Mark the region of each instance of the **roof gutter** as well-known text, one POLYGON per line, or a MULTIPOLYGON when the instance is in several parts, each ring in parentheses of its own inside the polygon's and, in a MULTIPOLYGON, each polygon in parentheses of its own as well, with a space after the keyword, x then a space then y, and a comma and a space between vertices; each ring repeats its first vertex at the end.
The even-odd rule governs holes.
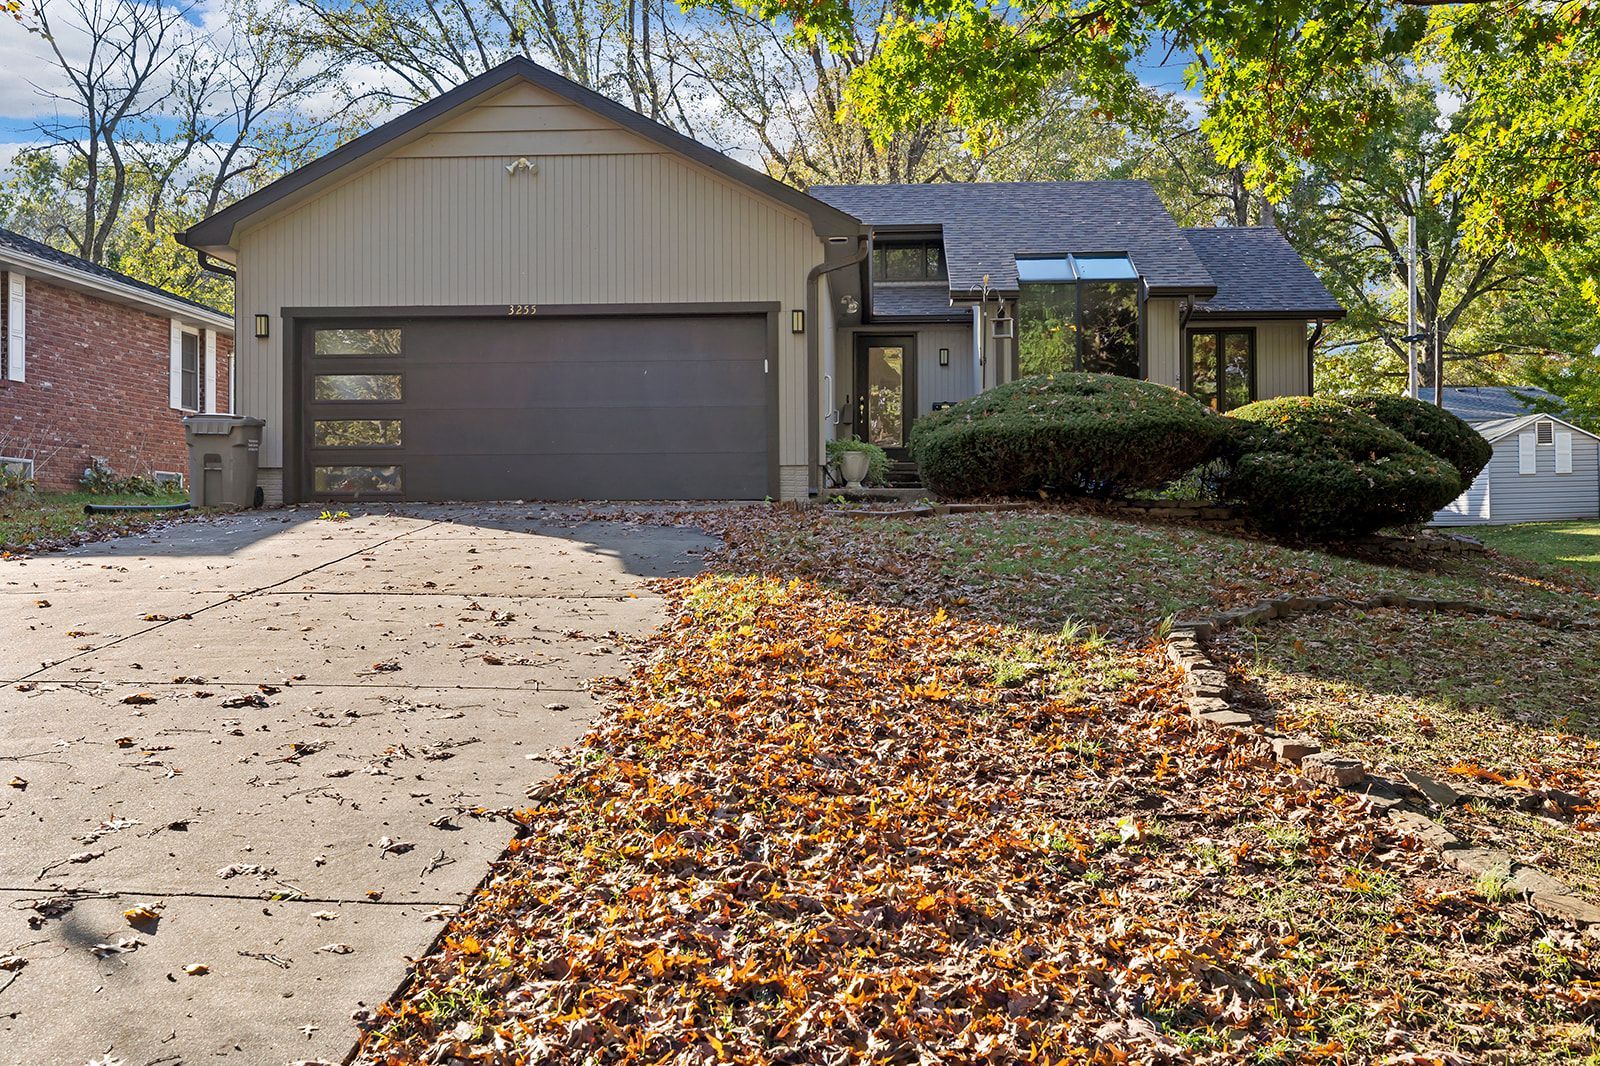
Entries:
POLYGON ((820 424, 812 425, 812 419, 820 419, 820 332, 821 328, 819 291, 819 281, 824 275, 857 266, 865 262, 870 253, 872 234, 870 230, 857 236, 858 251, 848 258, 830 266, 826 258, 808 271, 806 282, 806 320, 809 325, 807 333, 808 473, 808 486, 815 489, 821 458, 819 440, 820 424))
POLYGON ((0 261, 25 275, 51 279, 148 310, 153 309, 167 315, 196 321, 233 333, 234 321, 231 315, 190 303, 175 297, 169 297, 79 271, 8 248, 0 256, 0 261))

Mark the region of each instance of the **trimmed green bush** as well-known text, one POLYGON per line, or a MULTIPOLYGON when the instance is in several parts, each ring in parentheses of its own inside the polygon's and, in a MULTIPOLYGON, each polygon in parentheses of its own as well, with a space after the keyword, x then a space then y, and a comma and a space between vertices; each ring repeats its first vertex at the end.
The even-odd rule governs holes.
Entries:
POLYGON ((1229 422, 1187 395, 1164 386, 1114 375, 1064 372, 1021 379, 993 389, 915 422, 910 448, 927 487, 946 497, 1030 495, 1044 489, 1099 495, 1158 488, 1217 455, 1229 430, 1229 422))
POLYGON ((1273 531, 1307 537, 1330 538, 1366 534, 1383 528, 1421 523, 1461 493, 1462 480, 1453 465, 1415 445, 1365 412, 1328 398, 1286 397, 1251 404, 1229 413, 1237 428, 1229 439, 1230 468, 1220 484, 1224 497, 1244 505, 1252 521, 1273 531))
POLYGON ((1462 486, 1470 486, 1492 458, 1493 448, 1485 438, 1459 417, 1435 405, 1407 397, 1388 395, 1364 395, 1342 399, 1345 404, 1366 412, 1422 449, 1449 462, 1457 470, 1462 486))

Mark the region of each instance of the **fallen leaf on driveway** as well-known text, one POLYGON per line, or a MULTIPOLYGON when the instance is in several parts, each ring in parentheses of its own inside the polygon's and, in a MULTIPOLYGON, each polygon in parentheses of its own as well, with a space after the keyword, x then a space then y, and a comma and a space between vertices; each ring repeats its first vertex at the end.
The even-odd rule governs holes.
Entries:
POLYGON ((410 842, 398 841, 386 836, 381 838, 378 844, 382 855, 395 854, 403 854, 413 849, 415 845, 410 842))
POLYGON ((236 876, 249 875, 269 876, 277 873, 274 868, 266 867, 255 864, 231 864, 218 870, 218 876, 224 879, 228 879, 236 876))
POLYGON ((137 906, 124 911, 124 917, 130 925, 139 926, 158 921, 160 916, 156 910, 145 906, 137 906))
POLYGON ((125 704, 140 705, 147 705, 157 702, 157 697, 148 693, 140 692, 125 697, 120 701, 125 704))
POLYGON ((105 958, 113 955, 131 953, 144 943, 136 937, 122 939, 114 943, 99 943, 92 945, 91 952, 98 958, 105 958))
POLYGON ((337 912, 325 910, 312 913, 311 917, 318 920, 329 921, 337 919, 339 915, 337 912))
POLYGON ((11 787, 19 789, 26 789, 28 784, 27 780, 16 775, 8 782, 11 787))
POLYGON ((52 604, 46 599, 40 599, 35 601, 35 606, 39 608, 49 608, 52 604))
POLYGON ((16 955, 0 955, 0 970, 9 971, 16 971, 21 969, 27 965, 27 960, 20 956, 16 955))
POLYGON ((249 694, 225 699, 222 703, 222 707, 227 708, 253 707, 264 708, 271 706, 265 697, 258 693, 249 694))
POLYGON ((354 950, 350 945, 342 943, 331 943, 316 949, 320 952, 335 954, 352 954, 354 950))
POLYGON ((131 747, 136 743, 135 738, 129 736, 117 737, 114 742, 118 747, 125 748, 131 747))
POLYGON ((210 973, 209 968, 206 964, 200 963, 194 963, 183 966, 183 972, 190 976, 200 976, 210 973))
POLYGON ((174 616, 152 612, 143 616, 142 620, 149 622, 166 622, 176 620, 189 620, 192 616, 188 614, 182 614, 174 616))

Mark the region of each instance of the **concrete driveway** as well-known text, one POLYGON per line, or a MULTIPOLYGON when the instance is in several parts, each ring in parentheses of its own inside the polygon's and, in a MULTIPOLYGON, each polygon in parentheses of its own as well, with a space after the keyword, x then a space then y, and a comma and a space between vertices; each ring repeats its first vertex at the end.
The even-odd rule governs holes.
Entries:
POLYGON ((542 753, 578 739, 597 709, 585 682, 625 669, 618 636, 645 634, 661 615, 646 578, 692 572, 710 539, 689 530, 565 519, 535 507, 458 507, 323 522, 306 512, 259 512, 0 565, 0 1063, 29 1064, 341 1061, 352 1043, 351 1011, 385 1000, 512 835, 505 821, 470 813, 519 805, 528 783, 552 772, 542 753), (144 907, 156 918, 131 925, 123 912, 144 907))

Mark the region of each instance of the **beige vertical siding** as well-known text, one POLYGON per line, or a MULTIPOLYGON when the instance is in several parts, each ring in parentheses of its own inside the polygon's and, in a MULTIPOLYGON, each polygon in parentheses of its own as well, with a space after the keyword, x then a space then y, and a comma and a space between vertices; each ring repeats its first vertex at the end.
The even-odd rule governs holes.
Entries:
POLYGON ((261 464, 278 468, 283 462, 283 308, 533 304, 616 304, 777 302, 783 309, 775 367, 779 380, 779 457, 785 486, 809 471, 805 336, 789 333, 788 310, 805 306, 806 271, 822 258, 822 246, 805 216, 525 83, 455 115, 349 178, 244 232, 239 239, 239 410, 268 420, 261 464), (272 338, 257 341, 248 326, 256 312, 274 316, 272 338), (537 174, 509 175, 504 166, 520 155, 537 164, 537 174))
POLYGON ((1180 300, 1166 298, 1151 298, 1146 301, 1145 337, 1147 366, 1146 380, 1176 388, 1182 386, 1181 369, 1182 335, 1180 327, 1180 300))

